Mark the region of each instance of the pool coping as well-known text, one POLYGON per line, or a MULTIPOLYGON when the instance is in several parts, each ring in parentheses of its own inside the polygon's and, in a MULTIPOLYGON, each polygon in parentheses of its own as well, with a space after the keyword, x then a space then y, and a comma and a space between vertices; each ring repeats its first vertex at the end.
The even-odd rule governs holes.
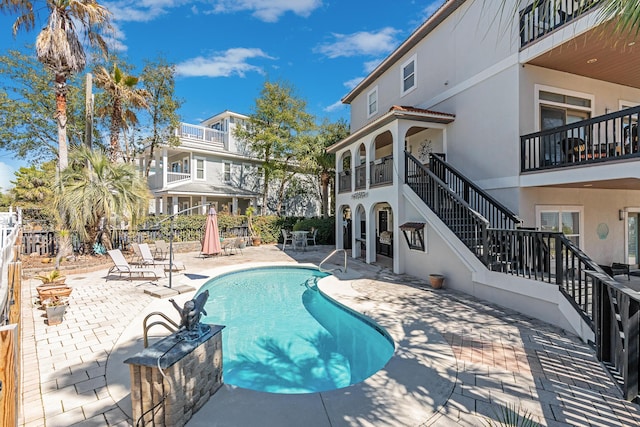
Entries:
MULTIPOLYGON (((395 348, 393 356, 382 369, 362 382, 345 388, 325 392, 296 395, 273 394, 244 389, 225 384, 189 421, 188 426, 238 426, 262 424, 267 420, 272 425, 295 425, 303 420, 306 427, 348 425, 391 425, 406 426, 430 423, 439 416, 438 410, 445 405, 456 385, 457 364, 452 349, 442 336, 433 328, 406 331, 397 307, 393 302, 365 295, 355 289, 353 283, 365 281, 367 286, 375 288, 375 280, 354 273, 341 279, 335 275, 327 276, 317 283, 321 292, 338 303, 368 318, 385 329, 394 341, 395 348)), ((128 369, 124 369, 124 359, 142 349, 142 319, 153 310, 169 313, 173 310, 168 300, 155 300, 135 317, 118 339, 107 361, 106 378, 108 392, 120 408, 131 418, 131 405, 129 389, 122 384, 129 384, 128 369)), ((208 277, 188 281, 196 290, 213 277, 240 270, 270 266, 292 266, 317 269, 316 265, 308 263, 284 262, 272 263, 258 262, 213 268, 201 272, 208 277)), ((194 291, 174 297, 179 305, 192 298, 194 291)), ((399 291, 410 286, 397 284, 399 291)))

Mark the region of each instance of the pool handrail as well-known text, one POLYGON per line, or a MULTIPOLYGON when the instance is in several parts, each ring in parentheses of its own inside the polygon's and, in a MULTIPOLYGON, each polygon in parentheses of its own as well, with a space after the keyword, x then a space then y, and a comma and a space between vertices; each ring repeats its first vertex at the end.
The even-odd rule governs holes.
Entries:
POLYGON ((328 273, 332 273, 334 271, 339 270, 343 273, 347 273, 347 253, 345 249, 336 249, 333 251, 326 257, 321 261, 318 267, 319 271, 328 273), (322 268, 322 264, 329 260, 332 256, 339 252, 343 252, 344 256, 344 267, 339 267, 332 269, 324 269, 322 268))
POLYGON ((145 317, 143 321, 143 342, 144 348, 148 348, 148 330, 155 325, 159 325, 163 326, 172 333, 178 330, 179 325, 162 312, 152 312, 145 317), (162 321, 156 321, 149 324, 146 322, 153 316, 160 316, 170 324, 168 324, 162 321), (173 328, 170 326, 172 324, 173 328))

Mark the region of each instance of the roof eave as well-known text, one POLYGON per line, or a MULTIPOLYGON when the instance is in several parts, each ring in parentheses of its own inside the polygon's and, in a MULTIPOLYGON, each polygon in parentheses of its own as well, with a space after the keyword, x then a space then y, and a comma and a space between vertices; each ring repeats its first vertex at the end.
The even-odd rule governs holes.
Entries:
POLYGON ((457 8, 463 4, 466 0, 447 0, 439 9, 420 26, 399 46, 388 56, 366 77, 346 95, 340 101, 345 104, 350 104, 362 91, 387 70, 416 45, 443 21, 453 13, 457 8))
POLYGON ((366 125, 342 140, 326 148, 326 153, 334 153, 352 143, 356 140, 378 128, 388 123, 398 119, 416 120, 425 122, 436 123, 443 123, 445 124, 453 122, 456 116, 449 114, 432 112, 424 113, 409 111, 405 111, 393 109, 377 119, 366 125))

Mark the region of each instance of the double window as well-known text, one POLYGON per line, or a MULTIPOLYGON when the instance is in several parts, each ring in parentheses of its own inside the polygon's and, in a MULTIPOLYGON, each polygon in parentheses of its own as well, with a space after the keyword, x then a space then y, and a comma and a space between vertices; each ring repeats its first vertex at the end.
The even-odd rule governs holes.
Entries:
POLYGON ((199 180, 204 180, 206 179, 205 174, 205 160, 202 158, 194 158, 196 172, 195 170, 195 178, 199 180))
POLYGON ((368 92, 367 97, 367 117, 371 117, 372 116, 378 112, 378 87, 376 86, 375 88, 368 92))
POLYGON ((222 165, 224 165, 224 172, 223 179, 225 183, 227 183, 231 182, 231 163, 226 162, 222 165))
POLYGON ((416 55, 413 55, 409 60, 402 64, 401 69, 401 97, 408 93, 415 89, 417 85, 416 76, 416 55))
POLYGON ((557 232, 561 232, 578 247, 582 247, 581 233, 582 235, 582 228, 583 208, 579 206, 536 206, 537 227, 542 231, 557 232))

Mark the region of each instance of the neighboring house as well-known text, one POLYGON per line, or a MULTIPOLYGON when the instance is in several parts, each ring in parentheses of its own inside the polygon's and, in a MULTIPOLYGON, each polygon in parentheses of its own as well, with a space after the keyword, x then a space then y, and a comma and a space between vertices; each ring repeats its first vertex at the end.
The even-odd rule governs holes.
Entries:
MULTIPOLYGON (((262 209, 262 194, 264 183, 264 174, 261 160, 257 158, 249 151, 244 143, 235 137, 234 129, 245 124, 248 117, 227 110, 204 121, 199 125, 182 123, 176 132, 180 139, 180 145, 173 147, 164 144, 155 150, 148 180, 148 184, 154 198, 150 207, 150 213, 165 214, 175 213, 197 206, 204 206, 202 212, 194 208, 186 214, 204 213, 207 205, 213 205, 217 211, 243 215, 249 206, 257 207, 257 212, 272 213, 268 206, 266 210, 262 209)), ((301 174, 295 185, 289 185, 283 215, 316 216, 319 210, 318 199, 307 187, 318 187, 315 178, 301 174)), ((139 158, 141 169, 146 164, 150 154, 148 147, 139 158)))
POLYGON ((509 306, 580 333, 583 326, 566 309, 566 299, 559 297, 558 288, 569 280, 582 280, 589 265, 619 262, 638 266, 638 223, 640 212, 640 154, 637 137, 640 99, 640 56, 634 40, 619 39, 604 25, 598 26, 594 10, 578 12, 571 0, 523 3, 521 14, 509 22, 508 12, 515 2, 506 1, 506 12, 501 14, 499 1, 488 2, 449 0, 429 18, 342 100, 351 106, 351 135, 328 149, 336 155, 336 179, 337 245, 372 263, 392 257, 394 271, 426 278, 429 273, 445 273, 448 286, 509 306), (546 281, 533 288, 530 278, 546 281), (570 241, 553 234, 561 230, 570 241), (528 254, 527 244, 536 251, 528 254))

